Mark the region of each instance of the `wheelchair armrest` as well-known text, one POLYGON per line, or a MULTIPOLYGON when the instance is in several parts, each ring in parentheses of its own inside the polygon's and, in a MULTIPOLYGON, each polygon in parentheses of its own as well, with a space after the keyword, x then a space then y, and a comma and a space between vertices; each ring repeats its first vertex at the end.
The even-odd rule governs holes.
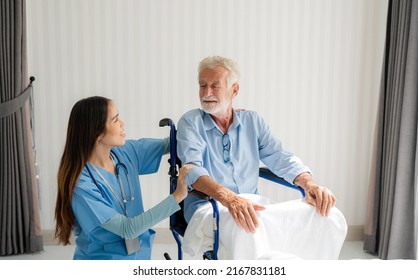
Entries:
POLYGON ((280 184, 285 186, 299 191, 300 193, 301 191, 302 196, 305 197, 305 193, 304 189, 299 186, 294 185, 288 182, 282 178, 276 175, 266 167, 260 167, 259 172, 259 177, 263 178, 270 181, 280 184))
POLYGON ((209 201, 211 198, 206 194, 197 190, 193 189, 190 191, 189 192, 190 194, 200 199, 203 199, 209 201))

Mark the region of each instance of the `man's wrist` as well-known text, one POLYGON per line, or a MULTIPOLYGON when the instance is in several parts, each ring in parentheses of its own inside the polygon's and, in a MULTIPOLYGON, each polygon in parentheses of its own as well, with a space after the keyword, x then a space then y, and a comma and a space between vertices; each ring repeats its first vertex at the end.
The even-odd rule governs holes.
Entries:
POLYGON ((295 178, 294 183, 294 184, 301 187, 306 191, 309 183, 313 183, 313 179, 312 175, 308 172, 305 172, 300 174, 295 178))
POLYGON ((232 192, 232 191, 224 187, 220 186, 218 189, 218 195, 217 193, 218 200, 223 206, 228 207, 229 202, 233 200, 233 199, 236 195, 236 193, 232 192))

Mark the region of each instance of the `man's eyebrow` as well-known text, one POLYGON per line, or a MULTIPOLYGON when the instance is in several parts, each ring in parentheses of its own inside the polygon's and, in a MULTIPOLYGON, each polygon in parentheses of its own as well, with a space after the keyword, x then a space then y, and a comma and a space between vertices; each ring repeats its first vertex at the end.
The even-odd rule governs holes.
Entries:
POLYGON ((201 85, 205 85, 209 84, 216 85, 221 83, 221 82, 220 80, 216 80, 212 82, 207 83, 209 82, 203 81, 199 81, 200 86, 201 85))

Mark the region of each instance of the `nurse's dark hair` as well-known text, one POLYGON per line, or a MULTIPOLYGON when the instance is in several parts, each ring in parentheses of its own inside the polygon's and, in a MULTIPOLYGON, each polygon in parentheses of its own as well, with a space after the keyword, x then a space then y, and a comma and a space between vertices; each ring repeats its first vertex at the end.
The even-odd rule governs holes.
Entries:
POLYGON ((60 162, 57 177, 58 188, 55 211, 55 219, 56 223, 55 234, 55 238, 64 245, 70 244, 70 239, 72 230, 75 223, 75 218, 71 206, 73 191, 84 167, 88 161, 96 141, 105 131, 108 112, 108 106, 110 99, 98 96, 94 96, 79 100, 73 107, 71 111, 68 123, 66 140, 64 150, 60 162))

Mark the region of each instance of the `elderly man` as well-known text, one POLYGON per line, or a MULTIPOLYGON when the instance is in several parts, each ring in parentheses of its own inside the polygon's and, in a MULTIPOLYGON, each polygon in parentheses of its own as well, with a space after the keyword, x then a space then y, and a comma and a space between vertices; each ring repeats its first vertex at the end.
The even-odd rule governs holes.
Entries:
MULTIPOLYGON (((178 122, 177 141, 178 156, 183 163, 190 163, 198 166, 189 171, 186 180, 189 186, 212 197, 220 203, 220 233, 221 250, 223 257, 232 259, 275 258, 284 254, 306 259, 337 259, 348 228, 344 217, 335 206, 336 199, 330 190, 317 184, 312 177, 310 169, 302 163, 300 159, 284 149, 280 141, 274 137, 265 121, 255 111, 233 110, 232 103, 239 91, 239 73, 236 63, 230 59, 217 56, 210 56, 201 61, 198 70, 199 94, 202 109, 195 109, 184 114, 178 122), (302 187, 306 193, 306 199, 283 203, 273 203, 258 196, 258 181, 260 161, 264 163, 270 170, 287 181, 302 187), (280 236, 284 241, 275 240, 280 236)), ((185 218, 190 224, 185 236, 188 251, 192 254, 202 249, 204 236, 211 234, 210 208, 205 205, 205 201, 190 195, 185 200, 185 218), (192 242, 188 239, 197 241, 197 245, 192 242)))

